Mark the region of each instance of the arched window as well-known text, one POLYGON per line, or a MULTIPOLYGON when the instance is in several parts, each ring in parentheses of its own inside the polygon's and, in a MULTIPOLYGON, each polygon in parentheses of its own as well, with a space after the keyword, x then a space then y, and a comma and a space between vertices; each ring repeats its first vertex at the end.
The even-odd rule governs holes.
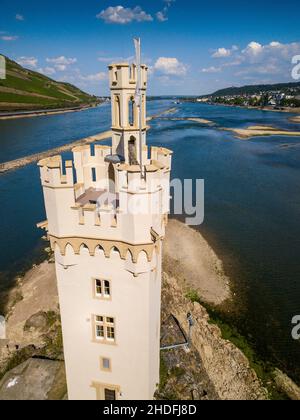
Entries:
POLYGON ((115 115, 115 126, 118 127, 121 125, 121 115, 120 100, 119 96, 116 96, 115 99, 115 105, 114 109, 115 115))
POLYGON ((137 157, 136 142, 136 138, 133 136, 131 136, 129 141, 128 142, 128 153, 129 165, 136 165, 138 164, 137 157))
POLYGON ((111 164, 110 162, 108 171, 109 183, 109 191, 111 194, 115 194, 115 172, 114 167, 112 163, 111 164))
POLYGON ((135 104, 134 99, 132 96, 129 101, 129 111, 128 109, 129 115, 129 124, 130 126, 134 126, 135 120, 135 104))

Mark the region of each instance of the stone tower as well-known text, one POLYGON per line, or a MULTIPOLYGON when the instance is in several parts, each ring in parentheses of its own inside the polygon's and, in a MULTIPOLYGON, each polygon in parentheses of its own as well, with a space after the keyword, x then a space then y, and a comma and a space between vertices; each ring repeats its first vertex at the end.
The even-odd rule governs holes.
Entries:
POLYGON ((134 96, 137 82, 136 66, 123 63, 109 66, 112 113, 112 146, 96 145, 91 149, 89 145, 73 148, 73 161, 63 162, 60 156, 45 159, 39 162, 47 219, 46 226, 55 258, 61 316, 69 400, 119 399, 123 400, 152 399, 159 382, 161 272, 162 246, 169 209, 169 187, 172 152, 164 148, 152 147, 149 151, 146 142, 146 104, 147 66, 141 66, 142 85, 141 118, 139 118, 134 96))

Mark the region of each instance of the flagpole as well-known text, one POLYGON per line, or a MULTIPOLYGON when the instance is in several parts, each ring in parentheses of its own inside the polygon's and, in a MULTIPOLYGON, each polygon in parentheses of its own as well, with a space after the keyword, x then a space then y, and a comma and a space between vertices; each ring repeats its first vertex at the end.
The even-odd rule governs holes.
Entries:
POLYGON ((136 57, 137 75, 136 98, 136 102, 138 110, 139 118, 138 117, 139 123, 139 154, 140 168, 141 178, 145 177, 144 176, 143 171, 143 161, 142 163, 143 158, 142 141, 142 105, 141 82, 141 42, 140 38, 135 38, 134 41, 135 41, 136 57))

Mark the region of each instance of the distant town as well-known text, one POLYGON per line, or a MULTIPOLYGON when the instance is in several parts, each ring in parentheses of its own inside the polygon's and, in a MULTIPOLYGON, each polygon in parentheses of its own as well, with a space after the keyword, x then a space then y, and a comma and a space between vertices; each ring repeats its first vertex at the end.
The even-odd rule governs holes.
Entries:
POLYGON ((209 95, 196 98, 196 102, 204 103, 221 104, 236 106, 255 107, 273 107, 274 109, 291 108, 300 108, 300 83, 287 83, 289 84, 266 85, 235 87, 221 90, 209 95))

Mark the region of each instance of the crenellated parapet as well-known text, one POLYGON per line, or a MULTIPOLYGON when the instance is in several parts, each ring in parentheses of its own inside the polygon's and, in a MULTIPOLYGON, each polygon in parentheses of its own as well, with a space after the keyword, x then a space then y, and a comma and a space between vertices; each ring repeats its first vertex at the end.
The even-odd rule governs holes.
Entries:
POLYGON ((106 187, 107 171, 108 165, 105 161, 105 158, 110 155, 112 150, 110 146, 100 145, 95 145, 93 155, 90 145, 86 145, 82 146, 76 147, 71 151, 73 151, 74 161, 74 165, 76 172, 76 178, 78 184, 83 184, 85 189, 92 187, 97 188, 103 187, 102 188, 106 187))
MULTIPOLYGON (((109 76, 110 88, 111 90, 120 89, 135 89, 137 81, 137 69, 135 64, 121 63, 114 63, 109 66, 109 76)), ((141 81, 142 89, 146 91, 147 85, 147 75, 148 67, 145 65, 141 65, 141 81)))
POLYGON ((140 165, 130 165, 126 163, 110 163, 111 146, 95 145, 93 152, 89 145, 73 148, 74 164, 69 160, 64 165, 60 156, 55 156, 39 162, 49 229, 49 234, 57 238, 61 237, 90 238, 95 241, 101 238, 116 242, 123 240, 127 243, 136 244, 154 244, 151 229, 158 233, 159 237, 163 238, 165 233, 166 217, 169 211, 169 182, 172 151, 162 148, 151 148, 151 157, 145 161, 145 177, 141 178, 140 165))
POLYGON ((162 147, 158 147, 152 146, 151 149, 151 160, 155 162, 156 161, 163 165, 165 171, 171 172, 171 165, 173 152, 170 150, 166 148, 162 147))
POLYGON ((64 165, 61 156, 57 155, 39 161, 38 165, 40 168, 42 186, 49 187, 60 188, 73 187, 74 183, 73 176, 73 161, 66 161, 64 165))

